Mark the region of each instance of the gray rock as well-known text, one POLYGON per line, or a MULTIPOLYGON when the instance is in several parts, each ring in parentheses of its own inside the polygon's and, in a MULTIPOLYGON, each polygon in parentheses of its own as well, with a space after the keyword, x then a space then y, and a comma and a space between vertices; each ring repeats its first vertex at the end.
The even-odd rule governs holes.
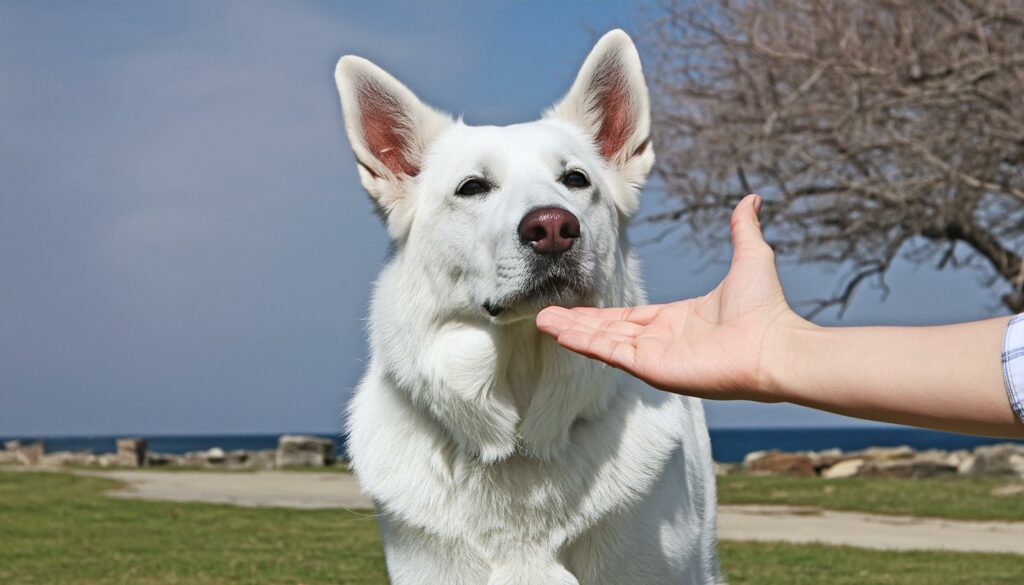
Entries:
POLYGON ((247 467, 255 469, 271 469, 275 467, 276 454, 276 450, 271 449, 269 450, 261 450, 249 452, 249 456, 246 462, 247 467))
POLYGON ((152 467, 173 466, 180 465, 181 456, 172 454, 149 452, 147 455, 146 465, 152 467))
POLYGON ((867 461, 886 461, 904 459, 912 459, 918 454, 913 448, 904 445, 896 447, 873 447, 848 454, 857 458, 861 458, 867 461))
POLYGON ((115 453, 108 453, 99 455, 96 460, 96 464, 104 468, 116 467, 120 465, 120 461, 118 455, 115 453))
POLYGON ((746 472, 757 475, 779 475, 799 477, 811 477, 816 476, 816 468, 815 459, 807 453, 787 453, 775 450, 764 452, 759 452, 756 457, 746 456, 743 467, 746 472))
POLYGON ((116 447, 117 465, 124 467, 143 467, 146 463, 148 444, 144 439, 138 438, 118 438, 116 441, 116 447))
POLYGON ((753 451, 746 454, 742 463, 744 467, 765 456, 770 452, 765 450, 761 450, 759 451, 753 451))
POLYGON ((223 464, 226 460, 227 456, 224 450, 219 447, 214 447, 202 453, 203 457, 207 463, 216 465, 223 464))
POLYGON ((5 442, 4 443, 4 450, 10 452, 14 452, 18 451, 21 447, 21 441, 17 440, 10 440, 5 442))
POLYGON ((38 441, 28 445, 20 445, 16 452, 18 462, 24 465, 37 465, 42 461, 43 457, 46 453, 45 445, 43 441, 38 441))
POLYGON ((897 459, 866 462, 864 466, 859 469, 856 475, 860 477, 877 477, 921 479, 956 475, 957 471, 956 466, 940 461, 929 459, 916 459, 897 459))
POLYGON ((313 436, 293 435, 284 435, 279 438, 278 446, 275 457, 275 464, 277 468, 292 467, 321 467, 334 463, 334 444, 331 440, 313 436))
POLYGON ((94 465, 97 457, 90 452, 86 451, 73 452, 69 451, 59 451, 46 454, 41 458, 40 464, 48 466, 55 466, 74 465, 85 466, 94 465))
POLYGON ((825 469, 821 473, 822 477, 829 479, 836 479, 852 477, 856 476, 865 463, 864 459, 848 459, 840 461, 825 469))
POLYGON ((997 444, 977 447, 958 467, 958 472, 963 475, 1013 475, 1024 477, 1024 445, 1009 443, 997 444))
POLYGON ((227 452, 225 458, 225 463, 230 466, 241 467, 246 465, 250 457, 250 452, 243 450, 232 450, 234 451, 227 452))
POLYGON ((811 455, 815 462, 816 467, 820 470, 821 469, 833 466, 836 463, 843 459, 844 455, 843 451, 837 448, 833 448, 813 453, 811 455))
POLYGON ((971 452, 965 449, 961 449, 949 452, 948 451, 945 461, 950 464, 959 467, 971 454, 971 452))

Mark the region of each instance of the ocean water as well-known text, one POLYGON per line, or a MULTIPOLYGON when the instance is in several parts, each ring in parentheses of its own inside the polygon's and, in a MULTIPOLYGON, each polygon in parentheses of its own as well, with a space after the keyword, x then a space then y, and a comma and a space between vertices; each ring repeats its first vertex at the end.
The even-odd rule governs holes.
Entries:
MULTIPOLYGON (((775 449, 786 451, 817 450, 837 448, 847 451, 876 446, 894 446, 907 445, 919 450, 933 448, 948 450, 973 448, 977 446, 1009 441, 997 439, 898 427, 854 427, 848 428, 734 429, 714 429, 710 431, 713 455, 717 462, 740 462, 747 453, 758 450, 775 449)), ((176 454, 218 447, 228 451, 238 449, 252 450, 271 449, 276 447, 279 434, 253 434, 249 435, 136 435, 147 439, 151 451, 176 454)), ((71 450, 90 450, 96 454, 113 452, 115 448, 115 436, 85 436, 81 437, 7 437, 27 441, 45 439, 48 451, 71 450)), ((309 433, 334 440, 339 458, 345 456, 344 436, 309 433)))

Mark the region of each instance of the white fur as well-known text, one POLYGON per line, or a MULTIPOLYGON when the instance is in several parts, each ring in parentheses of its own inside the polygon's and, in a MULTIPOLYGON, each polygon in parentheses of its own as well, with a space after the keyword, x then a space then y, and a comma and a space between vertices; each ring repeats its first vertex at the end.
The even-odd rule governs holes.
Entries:
POLYGON ((377 502, 390 577, 395 584, 552 585, 705 584, 719 580, 715 546, 715 492, 708 437, 700 401, 660 393, 611 368, 568 352, 537 331, 532 318, 545 304, 632 305, 644 302, 637 261, 626 238, 625 222, 636 209, 639 190, 652 164, 647 94, 636 50, 624 32, 614 31, 600 39, 565 99, 538 121, 505 127, 471 127, 422 105, 409 90, 366 60, 345 56, 336 73, 348 130, 365 188, 377 202, 394 242, 394 252, 375 285, 370 320, 371 361, 348 411, 349 451, 362 487, 377 502), (582 235, 573 248, 581 289, 552 299, 516 295, 531 284, 530 249, 519 241, 515 227, 532 208, 559 206, 579 217, 582 235), (590 81, 601 64, 623 68, 631 132, 617 152, 602 157, 598 136, 603 113, 592 97, 590 81), (373 83, 400 110, 402 165, 378 160, 373 152, 396 152, 367 142, 361 116, 360 83, 373 83), (454 195, 462 179, 483 174, 496 186, 490 193, 468 197, 454 195), (557 181, 567 167, 583 170, 594 187, 572 191, 557 181), (496 318, 481 308, 487 302, 508 304, 496 318), (416 168, 410 176, 394 169, 416 168))

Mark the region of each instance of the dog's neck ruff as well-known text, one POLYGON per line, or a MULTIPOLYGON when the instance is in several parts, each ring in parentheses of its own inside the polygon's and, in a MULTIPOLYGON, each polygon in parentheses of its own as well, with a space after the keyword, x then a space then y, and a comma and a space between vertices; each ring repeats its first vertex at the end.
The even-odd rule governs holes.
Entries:
POLYGON ((624 379, 619 371, 569 352, 538 331, 531 320, 500 326, 480 320, 444 319, 429 310, 437 305, 428 286, 415 289, 401 285, 398 267, 391 265, 383 271, 373 303, 371 343, 384 373, 418 409, 428 414, 449 436, 458 452, 491 464, 515 455, 546 460, 556 459, 569 443, 574 422, 596 417, 605 410, 624 379))
POLYGON ((601 379, 618 373, 602 365, 569 353, 538 332, 531 323, 501 326, 448 321, 429 334, 420 348, 418 363, 401 366, 389 364, 388 370, 397 386, 402 389, 417 408, 424 410, 443 428, 460 452, 488 463, 500 461, 514 455, 549 460, 556 457, 568 444, 572 427, 577 420, 595 417, 603 411, 618 387, 601 379))

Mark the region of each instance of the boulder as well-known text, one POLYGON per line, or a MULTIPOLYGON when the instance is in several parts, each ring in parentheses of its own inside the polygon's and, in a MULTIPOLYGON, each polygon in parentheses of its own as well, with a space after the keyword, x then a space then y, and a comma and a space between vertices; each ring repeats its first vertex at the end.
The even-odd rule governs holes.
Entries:
POLYGON ((87 451, 71 452, 73 451, 60 451, 46 454, 41 459, 40 464, 48 466, 58 466, 71 465, 86 466, 95 464, 96 458, 91 452, 87 451))
POLYGON ((773 450, 764 452, 759 452, 753 457, 754 453, 748 454, 744 461, 744 470, 749 473, 757 475, 779 475, 801 477, 811 477, 816 476, 816 466, 814 456, 804 453, 789 453, 773 450))
POLYGON ((227 452, 225 458, 225 463, 230 466, 239 467, 246 465, 250 457, 250 452, 243 450, 232 450, 234 451, 227 452))
POLYGON ((873 447, 851 453, 849 455, 869 461, 885 461, 905 459, 913 459, 918 453, 912 448, 906 445, 894 447, 873 447))
POLYGON ((978 447, 970 455, 965 458, 958 468, 958 472, 963 475, 1014 475, 1024 477, 1024 445, 1009 443, 1003 443, 978 447))
POLYGON ((177 465, 183 467, 201 467, 207 465, 206 451, 195 451, 193 452, 187 452, 179 457, 175 463, 177 465))
POLYGON ((120 465, 120 461, 118 455, 115 453, 108 453, 97 456, 96 460, 96 464, 103 468, 116 467, 120 465))
POLYGON ((844 455, 843 450, 836 448, 819 451, 811 454, 816 466, 819 470, 833 466, 836 463, 843 459, 844 455))
POLYGON ((825 469, 821 473, 822 477, 829 479, 835 479, 852 477, 856 476, 865 463, 864 459, 848 459, 840 461, 825 469))
POLYGON ((928 449, 918 453, 915 459, 939 462, 957 467, 970 455, 969 451, 963 449, 952 451, 947 451, 939 449, 928 449))
POLYGON ((227 456, 224 450, 219 447, 213 447, 202 453, 202 457, 206 463, 216 465, 223 464, 226 460, 227 456))
POLYGON ((182 457, 178 455, 150 452, 147 454, 146 465, 152 467, 170 466, 175 465, 180 465, 182 457))
POLYGON ((17 452, 21 447, 21 440, 9 440, 4 442, 4 450, 10 452, 17 452))
POLYGON ((116 447, 117 465, 124 467, 141 467, 146 464, 148 445, 145 439, 137 438, 118 438, 116 441, 116 447))
POLYGON ((266 450, 250 451, 246 463, 247 467, 255 469, 271 469, 275 467, 276 454, 276 450, 272 449, 266 450))
POLYGON ((38 441, 28 445, 20 445, 16 452, 18 462, 24 465, 36 465, 40 463, 46 453, 44 441, 38 441))
POLYGON ((971 454, 971 452, 965 449, 959 449, 947 453, 945 461, 950 464, 959 467, 971 454))
POLYGON ((940 461, 929 459, 914 458, 916 459, 902 459, 875 461, 866 462, 857 472, 857 477, 875 477, 920 479, 956 475, 957 471, 956 466, 940 461))
POLYGON ((292 467, 322 467, 334 462, 335 445, 332 440, 313 436, 295 435, 284 435, 279 438, 278 446, 275 457, 275 464, 277 468, 292 467))
POLYGON ((761 450, 759 451, 753 451, 746 454, 742 463, 742 466, 745 467, 749 465, 755 461, 769 454, 771 451, 761 450))

